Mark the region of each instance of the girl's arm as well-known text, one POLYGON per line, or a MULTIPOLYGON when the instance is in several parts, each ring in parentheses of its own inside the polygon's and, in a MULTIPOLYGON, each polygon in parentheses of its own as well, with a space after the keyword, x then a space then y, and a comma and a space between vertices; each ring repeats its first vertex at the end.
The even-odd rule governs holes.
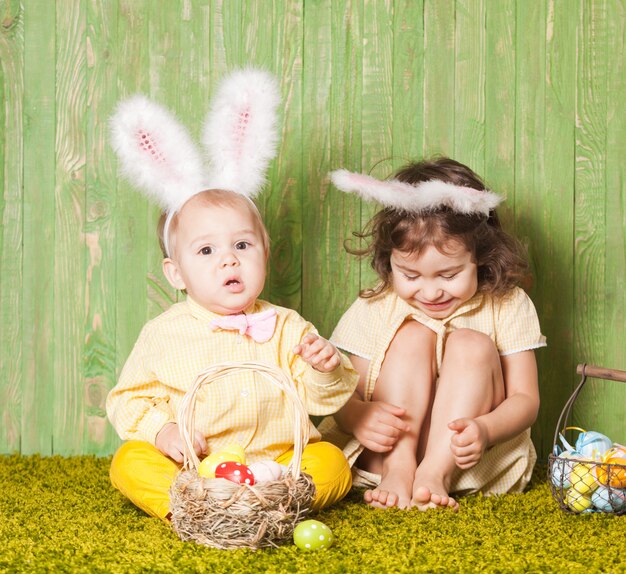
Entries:
POLYGON ((534 351, 530 350, 500 357, 505 389, 505 400, 490 413, 477 418, 486 423, 489 439, 489 445, 497 444, 513 438, 530 427, 536 420, 540 404, 537 367, 534 351))
POLYGON ((401 433, 407 430, 407 425, 401 418, 405 413, 405 409, 380 401, 364 401, 365 384, 370 362, 366 359, 353 355, 348 355, 359 376, 359 380, 355 391, 348 401, 334 416, 337 423, 343 431, 354 435, 364 447, 374 452, 388 452, 397 441, 401 433))
POLYGON ((539 407, 539 396, 537 367, 534 351, 530 350, 500 357, 505 390, 505 398, 495 409, 488 413, 472 419, 458 419, 448 424, 449 428, 457 432, 452 438, 452 449, 457 459, 457 466, 462 469, 470 468, 478 462, 485 449, 496 444, 504 442, 518 435, 530 427, 536 419, 539 407), (468 450, 467 448, 470 444, 474 445, 468 450))

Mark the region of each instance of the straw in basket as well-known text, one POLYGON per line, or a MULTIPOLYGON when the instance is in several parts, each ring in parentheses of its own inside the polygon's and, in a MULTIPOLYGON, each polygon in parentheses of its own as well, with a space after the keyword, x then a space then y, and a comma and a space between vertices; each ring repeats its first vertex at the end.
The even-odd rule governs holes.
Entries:
POLYGON ((280 368, 254 362, 216 364, 200 373, 192 387, 183 398, 178 413, 179 426, 183 443, 184 463, 170 490, 171 521, 174 529, 182 539, 221 549, 275 547, 292 537, 295 526, 305 518, 310 509, 315 493, 315 487, 310 476, 300 471, 302 453, 309 440, 309 418, 292 381, 280 368), (201 387, 233 374, 239 371, 252 371, 284 392, 293 407, 294 419, 294 455, 282 479, 251 485, 239 484, 220 478, 209 479, 198 476, 197 469, 200 462, 193 449, 195 407, 197 392, 201 387))

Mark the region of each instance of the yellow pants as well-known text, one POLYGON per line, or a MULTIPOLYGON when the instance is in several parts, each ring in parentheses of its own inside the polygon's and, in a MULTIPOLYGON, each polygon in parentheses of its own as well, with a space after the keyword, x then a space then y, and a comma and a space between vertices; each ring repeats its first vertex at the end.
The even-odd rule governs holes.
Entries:
MULTIPOLYGON (((177 473, 181 467, 148 442, 138 441, 130 441, 123 444, 114 455, 110 470, 110 476, 113 486, 137 506, 152 516, 165 519, 169 512, 169 489, 177 473)), ((314 510, 322 509, 342 499, 351 487, 352 481, 350 468, 341 450, 327 442, 309 443, 304 449, 301 462, 301 470, 311 475, 316 487, 316 494, 313 506, 314 510)), ((275 460, 279 463, 287 466, 293 456, 293 450, 289 450, 275 460)))

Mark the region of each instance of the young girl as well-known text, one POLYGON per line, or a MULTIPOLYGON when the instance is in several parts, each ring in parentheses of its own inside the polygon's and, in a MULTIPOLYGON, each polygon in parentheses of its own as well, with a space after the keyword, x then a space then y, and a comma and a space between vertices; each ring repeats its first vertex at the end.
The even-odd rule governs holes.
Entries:
POLYGON ((368 254, 381 282, 363 292, 338 323, 330 341, 348 353, 361 379, 352 398, 334 417, 339 427, 327 419, 321 425, 326 438, 341 446, 352 464, 354 484, 368 487, 363 499, 374 507, 459 508, 451 494, 520 492, 529 481, 536 458, 529 431, 538 413, 539 395, 534 349, 545 345, 534 306, 519 284, 527 267, 518 243, 501 229, 495 210, 501 198, 487 190, 479 177, 463 164, 445 158, 410 164, 398 172, 394 180, 384 182, 342 170, 331 174, 336 187, 382 203, 386 207, 375 215, 364 232, 356 236, 370 239, 369 246, 355 254, 368 254))
MULTIPOLYGON (((296 312, 259 299, 265 280, 270 241, 259 213, 251 198, 263 183, 263 175, 274 150, 274 111, 278 100, 276 83, 266 74, 250 70, 232 75, 222 86, 206 127, 206 147, 213 162, 211 172, 205 173, 183 128, 164 110, 141 97, 122 103, 113 120, 115 146, 127 176, 146 194, 157 197, 165 209, 159 226, 164 273, 171 286, 184 292, 187 297, 145 325, 106 403, 108 417, 124 442, 113 458, 110 473, 112 484, 146 513, 166 520, 169 515, 169 490, 183 460, 183 444, 176 419, 180 403, 200 372, 215 363, 255 361, 279 366, 289 374, 308 413, 315 415, 331 414, 344 405, 354 391, 358 378, 349 361, 296 312)), ((247 463, 271 459, 285 465, 294 457, 293 409, 286 396, 247 370, 202 388, 196 397, 194 450, 198 456, 214 453, 234 442, 244 449, 247 463)), ((351 487, 351 472, 343 453, 335 445, 320 441, 320 433, 310 424, 310 441, 302 453, 301 469, 311 475, 317 490, 312 508, 320 509, 342 498, 351 487)))

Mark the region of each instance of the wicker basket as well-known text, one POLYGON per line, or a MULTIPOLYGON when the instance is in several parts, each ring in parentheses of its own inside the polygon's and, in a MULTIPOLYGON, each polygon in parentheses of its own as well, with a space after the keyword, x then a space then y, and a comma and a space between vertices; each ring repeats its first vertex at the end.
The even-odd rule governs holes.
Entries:
POLYGON ((178 412, 179 425, 184 448, 184 463, 172 486, 170 493, 172 526, 183 541, 191 540, 204 545, 222 549, 275 547, 292 537, 295 526, 305 518, 310 509, 315 493, 315 487, 310 476, 300 472, 302 453, 309 440, 309 418, 293 383, 283 371, 275 367, 254 362, 216 364, 199 374, 194 384, 184 397, 178 412), (209 479, 198 476, 197 469, 200 462, 193 449, 194 415, 197 392, 201 386, 211 383, 242 370, 251 371, 283 391, 292 404, 294 416, 294 455, 282 479, 253 485, 239 484, 220 478, 209 479))
POLYGON ((582 375, 582 379, 563 408, 555 431, 553 453, 548 458, 548 480, 553 496, 563 511, 577 514, 581 513, 600 512, 619 515, 626 514, 626 465, 596 460, 588 460, 563 452, 557 440, 568 430, 584 430, 577 427, 567 426, 573 405, 586 382, 587 377, 626 382, 626 372, 583 364, 577 366, 577 373, 582 375))

